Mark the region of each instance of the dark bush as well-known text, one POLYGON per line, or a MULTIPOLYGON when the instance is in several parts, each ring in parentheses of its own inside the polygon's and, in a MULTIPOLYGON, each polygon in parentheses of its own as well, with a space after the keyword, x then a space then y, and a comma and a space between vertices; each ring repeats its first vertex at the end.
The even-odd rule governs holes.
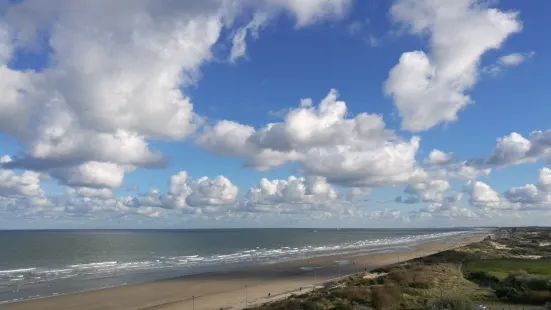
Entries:
POLYGON ((399 303, 401 299, 401 291, 398 286, 394 285, 384 284, 386 285, 379 285, 372 287, 372 305, 374 309, 379 310, 388 308, 394 305, 399 303))
POLYGON ((325 310, 329 308, 321 301, 316 301, 308 300, 303 303, 302 308, 304 310, 325 310))
POLYGON ((515 272, 511 272, 501 283, 501 286, 506 287, 512 287, 517 289, 526 290, 551 290, 551 278, 547 276, 534 275, 530 274, 525 271, 519 271, 515 272))
POLYGON ((411 269, 392 270, 385 278, 385 283, 389 281, 397 284, 402 287, 406 287, 419 288, 425 289, 430 288, 432 282, 432 278, 434 278, 434 273, 423 266, 417 266, 411 269))
POLYGON ((402 286, 408 286, 411 282, 412 284, 413 280, 412 273, 405 270, 392 270, 387 276, 388 279, 393 281, 399 285, 402 286))
POLYGON ((492 287, 499 283, 500 281, 498 278, 484 271, 474 271, 466 275, 466 279, 475 283, 482 286, 488 286, 492 285, 492 287))
POLYGON ((512 287, 500 287, 495 290, 495 295, 501 300, 506 301, 513 302, 520 299, 523 294, 524 293, 512 287))
POLYGON ((368 303, 371 299, 371 291, 368 287, 356 286, 350 286, 352 287, 347 287, 336 290, 332 292, 332 296, 333 295, 342 299, 356 302, 360 304, 364 304, 368 303))
POLYGON ((551 291, 547 290, 532 290, 524 288, 502 287, 495 290, 496 296, 501 300, 508 302, 526 304, 543 305, 547 302, 551 302, 551 291))
POLYGON ((465 297, 443 297, 441 298, 434 299, 428 302, 427 307, 428 310, 440 310, 444 309, 455 310, 471 310, 475 309, 475 304, 469 299, 465 297))
POLYGON ((338 310, 353 310, 355 309, 354 304, 353 306, 350 302, 342 301, 340 302, 339 302, 331 309, 338 310))

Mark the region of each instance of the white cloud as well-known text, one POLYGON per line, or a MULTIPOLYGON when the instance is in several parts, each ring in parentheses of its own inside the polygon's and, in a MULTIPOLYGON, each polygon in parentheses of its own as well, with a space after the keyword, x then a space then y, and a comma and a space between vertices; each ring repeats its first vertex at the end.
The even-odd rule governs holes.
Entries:
POLYGON ((4 155, 0 157, 0 164, 3 164, 8 163, 12 161, 11 157, 8 155, 4 155))
POLYGON ((216 213, 223 212, 224 209, 235 204, 238 192, 238 187, 232 184, 230 180, 223 176, 218 176, 212 179, 206 177, 202 177, 194 180, 189 177, 186 171, 180 171, 170 177, 168 191, 166 194, 161 194, 157 191, 150 191, 146 197, 138 201, 141 206, 165 208, 166 209, 180 209, 189 213, 216 213))
POLYGON ((291 176, 286 180, 276 180, 270 181, 264 178, 259 181, 258 185, 249 189, 245 197, 246 203, 251 206, 255 207, 270 206, 276 205, 293 208, 293 205, 305 205, 330 204, 338 199, 338 193, 321 177, 298 177, 291 176))
POLYGON ((447 179, 462 180, 473 180, 479 177, 484 177, 488 176, 491 172, 491 168, 483 168, 470 165, 464 161, 463 162, 452 164, 448 166, 443 170, 441 172, 443 176, 447 179))
POLYGON ((536 53, 533 52, 530 52, 526 53, 514 53, 503 56, 501 56, 498 60, 498 64, 507 67, 517 66, 521 64, 530 58, 536 53))
POLYGON ((365 198, 369 190, 365 189, 353 188, 349 193, 339 193, 329 184, 325 178, 316 176, 300 177, 291 176, 284 180, 277 179, 273 180, 261 179, 257 185, 250 188, 243 199, 230 209, 232 214, 274 214, 295 216, 297 220, 304 219, 310 220, 345 219, 358 219, 364 217, 374 211, 366 212, 365 198))
POLYGON ((527 153, 531 147, 531 142, 517 133, 514 132, 509 135, 498 139, 498 142, 491 157, 489 161, 492 163, 496 163, 509 164, 517 162, 525 158, 527 153))
POLYGON ((6 25, 0 21, 0 67, 7 63, 7 61, 11 58, 12 52, 12 48, 10 42, 11 38, 6 25))
POLYGON ((82 187, 78 187, 74 189, 71 188, 69 191, 70 194, 73 194, 82 197, 92 197, 102 199, 108 199, 113 198, 113 194, 111 190, 107 188, 98 188, 82 187))
POLYGON ((40 186, 40 174, 35 172, 29 171, 24 171, 22 174, 18 174, 11 170, 0 169, 0 196, 5 197, 19 197, 40 196, 44 194, 40 186))
POLYGON ((188 175, 186 171, 180 171, 170 177, 168 194, 176 196, 185 195, 185 196, 189 195, 190 189, 187 183, 188 179, 188 175))
POLYGON ((505 199, 500 196, 492 187, 485 183, 480 181, 470 181, 465 185, 464 190, 470 197, 469 202, 472 206, 484 211, 487 210, 499 210, 518 209, 518 206, 510 203, 505 199))
MULTIPOLYGON (((246 32, 256 33, 265 22, 280 14, 292 14, 298 28, 328 19, 342 18, 346 13, 350 0, 299 0, 179 1, 57 1, 46 5, 42 1, 30 0, 8 5, 0 16, 0 101, 0 130, 16 138, 24 148, 23 156, 15 157, 10 167, 44 171, 63 169, 56 176, 70 175, 78 166, 93 162, 126 166, 153 167, 165 165, 163 155, 149 148, 148 142, 152 140, 180 140, 190 135, 201 122, 201 118, 194 113, 192 102, 181 90, 198 80, 201 65, 214 59, 211 50, 227 29, 231 30, 244 19, 246 27, 235 32, 232 59, 245 54, 246 32), (12 59, 12 49, 35 49, 49 53, 47 66, 36 70, 19 71, 3 65, 12 59), (251 21, 242 13, 251 9, 251 21)), ((82 185, 102 185, 110 187, 119 182, 111 180, 82 185)))
POLYGON ((540 169, 538 175, 538 182, 535 184, 528 184, 524 186, 511 188, 504 193, 504 196, 512 203, 519 203, 524 208, 551 207, 551 169, 545 167, 540 169))
POLYGON ((424 182, 414 183, 407 185, 404 191, 410 197, 403 199, 401 196, 397 197, 397 202, 411 203, 428 202, 440 202, 444 200, 444 194, 450 187, 449 182, 442 180, 431 180, 424 182))
POLYGON ((133 167, 126 167, 111 163, 90 161, 80 165, 68 168, 56 168, 51 170, 51 175, 55 177, 67 185, 72 186, 96 187, 117 188, 121 186, 124 177, 124 173, 128 171, 132 171, 133 167))
POLYGON ((338 100, 337 90, 331 90, 318 106, 314 106, 311 99, 303 99, 299 107, 288 111, 282 122, 269 124, 259 130, 230 121, 219 121, 213 127, 209 127, 195 140, 199 145, 219 155, 233 156, 245 158, 247 165, 252 166, 259 170, 265 170, 282 164, 289 161, 299 161, 307 174, 326 177, 329 183, 340 183, 348 186, 361 187, 406 182, 413 176, 422 173, 416 164, 415 155, 419 147, 419 138, 413 136, 408 142, 398 138, 393 131, 385 128, 385 123, 380 115, 361 113, 352 118, 346 116, 347 111, 346 102, 338 100))
POLYGON ((236 31, 233 37, 232 42, 232 46, 231 51, 229 57, 229 62, 235 62, 239 58, 246 56, 246 41, 247 37, 250 33, 253 38, 258 38, 258 33, 260 28, 265 24, 268 19, 268 15, 263 13, 257 13, 253 18, 248 24, 241 28, 236 31))
POLYGON ((546 192, 551 193, 551 169, 545 167, 539 170, 537 187, 541 190, 546 192))
POLYGON ((485 67, 482 70, 482 72, 495 76, 505 70, 506 68, 519 66, 521 64, 525 62, 536 54, 533 51, 532 52, 522 53, 514 53, 506 55, 499 57, 496 63, 485 67))
POLYGON ((410 33, 417 35, 429 35, 430 55, 422 51, 415 51, 403 53, 398 63, 390 72, 384 87, 386 94, 392 96, 396 107, 402 119, 402 128, 412 131, 422 131, 444 122, 456 121, 458 112, 472 101, 465 93, 476 84, 479 59, 486 51, 499 48, 505 39, 522 28, 515 12, 503 12, 493 8, 488 8, 472 0, 443 1, 419 0, 399 0, 391 7, 391 16, 395 21, 404 25, 410 33))
POLYGON ((445 165, 451 162, 453 154, 454 153, 445 153, 439 150, 433 149, 430 153, 428 158, 423 162, 425 166, 432 167, 436 166, 445 165))
POLYGON ((191 194, 187 196, 186 201, 191 207, 212 206, 229 205, 235 202, 238 191, 238 187, 232 184, 230 180, 223 176, 218 176, 213 179, 211 179, 204 177, 193 181, 190 186, 191 190, 191 194))
POLYGON ((370 212, 367 215, 368 218, 377 220, 380 219, 395 219, 395 220, 404 218, 403 217, 402 213, 400 210, 394 209, 387 209, 383 210, 378 210, 370 212))
POLYGON ((443 222, 451 220, 451 221, 464 220, 470 220, 468 221, 479 219, 481 218, 481 214, 477 213, 477 209, 464 208, 451 204, 433 203, 426 206, 419 210, 414 211, 410 215, 410 221, 421 220, 427 220, 434 219, 438 220, 437 224, 442 225, 443 222))
POLYGON ((532 162, 542 158, 550 157, 551 153, 551 130, 545 131, 533 131, 530 135, 528 139, 518 133, 514 132, 505 137, 499 138, 493 153, 488 159, 484 160, 482 164, 493 166, 504 166, 517 164, 527 162, 532 162))
POLYGON ((287 12, 291 13, 296 18, 296 27, 303 27, 325 19, 338 19, 344 16, 347 12, 352 2, 351 0, 265 0, 270 5, 285 8, 287 12))
POLYGON ((255 129, 252 127, 231 121, 222 120, 217 122, 214 127, 207 127, 205 131, 196 139, 197 144, 218 155, 234 156, 243 157, 255 151, 248 141, 249 138, 255 133, 255 129))

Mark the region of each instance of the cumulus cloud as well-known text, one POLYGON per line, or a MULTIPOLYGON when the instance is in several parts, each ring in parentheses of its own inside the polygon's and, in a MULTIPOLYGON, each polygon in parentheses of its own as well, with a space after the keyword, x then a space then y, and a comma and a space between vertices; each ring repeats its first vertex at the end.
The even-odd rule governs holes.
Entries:
MULTIPOLYGON (((467 208, 452 204, 440 203, 433 203, 424 207, 419 210, 414 211, 410 213, 410 220, 429 220, 433 219, 438 220, 470 220, 477 219, 481 218, 481 214, 477 213, 476 209, 467 208)), ((440 224, 443 222, 439 222, 440 224)))
POLYGON ((412 34, 429 36, 430 55, 420 51, 407 52, 402 54, 398 63, 390 72, 384 87, 385 93, 393 98, 396 107, 402 119, 402 128, 411 131, 424 131, 440 123, 456 121, 458 112, 473 100, 465 93, 476 84, 479 61, 482 55, 489 50, 499 48, 510 35, 520 31, 522 27, 515 12, 503 12, 497 9, 487 7, 473 0, 446 1, 416 0, 399 0, 391 7, 391 15, 394 21, 403 25, 412 34))
POLYGON ((514 132, 497 140, 497 144, 491 156, 481 162, 482 165, 495 166, 504 166, 517 164, 527 162, 532 162, 540 159, 549 157, 551 154, 551 130, 545 131, 533 131, 528 138, 523 137, 521 134, 514 132))
POLYGON ((453 154, 454 153, 445 153, 439 150, 434 149, 436 150, 432 150, 429 154, 429 157, 423 162, 425 166, 431 167, 445 165, 451 162, 453 154))
POLYGON ((257 184, 249 189, 241 201, 231 208, 230 212, 235 215, 258 214, 274 214, 290 216, 297 216, 296 219, 320 220, 337 219, 352 219, 369 218, 374 211, 368 209, 365 198, 370 190, 366 188, 353 188, 349 191, 340 193, 327 182, 326 178, 317 176, 297 177, 291 176, 286 179, 278 179, 270 180, 263 178, 257 184))
POLYGON ((356 187, 362 187, 405 182, 421 172, 415 160, 415 155, 419 147, 419 137, 412 137, 409 141, 401 139, 391 130, 387 129, 381 115, 362 113, 352 118, 347 117, 346 102, 338 100, 338 92, 332 89, 317 107, 310 99, 303 99, 298 107, 288 111, 282 122, 269 124, 257 130, 251 127, 230 121, 219 121, 212 127, 206 128, 196 140, 197 144, 219 155, 241 157, 246 160, 246 164, 260 170, 266 170, 289 161, 296 161, 300 163, 307 174, 325 177, 330 182, 356 187))
POLYGON ((245 204, 248 210, 254 211, 299 213, 304 206, 309 207, 316 205, 325 205, 333 203, 338 199, 338 194, 327 182, 323 177, 297 177, 291 176, 286 180, 273 180, 261 179, 257 185, 249 189, 245 197, 245 204))
POLYGON ((5 197, 19 197, 40 196, 44 194, 40 186, 40 176, 38 173, 30 171, 25 171, 20 174, 14 173, 16 172, 10 170, 0 169, 0 196, 5 197))
POLYGON ((118 174, 110 180, 94 180, 90 183, 80 182, 88 176, 72 177, 91 162, 126 167, 157 167, 165 165, 163 155, 149 147, 149 140, 180 140, 190 135, 201 122, 201 117, 195 114, 191 99, 181 90, 198 80, 201 65, 213 59, 212 48, 226 32, 233 36, 232 58, 238 58, 245 53, 246 33, 258 31, 263 23, 280 14, 288 14, 294 18, 298 29, 323 20, 344 17, 350 1, 346 0, 220 1, 216 0, 194 1, 57 1, 48 5, 36 0, 9 3, 0 16, 0 110, 0 130, 16 138, 24 148, 24 153, 8 164, 12 168, 30 169, 39 171, 62 170, 51 172, 63 182, 70 185, 73 179, 78 179, 78 185, 111 187, 118 184, 118 174), (30 50, 48 53, 48 61, 44 67, 25 71, 20 71, 7 66, 18 50, 30 50), (245 28, 230 31, 244 21, 245 28), (252 11, 251 17, 241 13, 252 11))
POLYGON ((115 214, 121 217, 125 217, 134 215, 136 216, 157 217, 162 215, 163 210, 157 207, 141 206, 137 198, 128 196, 114 198, 96 197, 82 197, 75 196, 71 197, 53 200, 55 204, 62 207, 64 213, 78 217, 93 216, 97 216, 100 214, 115 214))
POLYGON ((505 198, 512 203, 519 203, 524 208, 551 207, 551 169, 544 167, 538 171, 538 180, 536 184, 528 184, 521 187, 515 187, 511 188, 504 193, 505 198))
POLYGON ((407 185, 403 192, 409 196, 405 198, 398 196, 395 201, 398 202, 408 203, 431 202, 440 202, 444 200, 444 194, 450 187, 449 183, 444 180, 430 180, 430 181, 415 183, 407 185))
POLYGON ((484 177, 488 176, 491 172, 491 168, 479 167, 470 164, 466 161, 462 162, 457 163, 447 166, 444 170, 440 170, 437 174, 442 174, 446 179, 455 180, 473 180, 479 177, 484 177))
POLYGON ((230 180, 223 176, 218 176, 212 179, 207 177, 203 177, 194 180, 189 177, 186 171, 180 171, 170 177, 169 181, 168 192, 160 195, 158 190, 150 191, 146 197, 138 201, 140 206, 155 207, 167 209, 179 209, 191 213, 214 213, 222 211, 225 208, 235 204, 238 192, 238 187, 232 184, 230 180))
POLYGON ((514 214, 521 216, 518 212, 541 209, 546 210, 551 207, 551 169, 545 167, 539 170, 536 184, 527 184, 523 186, 510 188, 501 195, 497 192, 489 185, 483 182, 477 181, 470 181, 465 185, 464 190, 470 198, 469 201, 471 205, 476 208, 478 212, 487 216, 502 216, 514 214))
POLYGON ((470 205, 481 210, 485 212, 491 212, 505 210, 513 210, 518 209, 518 205, 510 203, 497 192, 489 185, 483 182, 479 181, 469 181, 464 187, 464 192, 466 192, 469 197, 469 201, 470 205))
POLYGON ((204 177, 193 181, 190 186, 191 190, 191 194, 187 196, 186 201, 191 207, 211 206, 228 205, 235 202, 238 191, 238 187, 232 184, 230 180, 223 176, 218 176, 213 179, 211 179, 204 177))
POLYGON ((134 170, 134 168, 130 166, 126 167, 111 163, 90 161, 79 165, 66 168, 55 168, 50 170, 50 174, 61 181, 65 184, 71 186, 76 186, 95 187, 99 188, 103 187, 108 188, 118 188, 122 184, 125 172, 134 170))
POLYGON ((65 193, 61 195, 45 195, 40 186, 40 179, 38 173, 27 171, 18 176, 10 170, 0 170, 0 210, 17 211, 24 215, 36 216, 37 215, 81 217, 97 218, 105 214, 121 217, 135 216, 158 217, 163 216, 167 213, 166 209, 173 209, 177 212, 200 215, 207 214, 214 216, 228 211, 230 207, 236 205, 238 188, 222 175, 211 179, 205 177, 194 179, 189 178, 186 171, 181 171, 171 176, 167 192, 162 195, 157 189, 152 189, 144 196, 122 196, 116 197, 110 189, 105 187, 94 187, 78 186, 66 187, 65 193))
POLYGON ((111 190, 106 188, 98 188, 82 187, 79 187, 75 188, 70 188, 69 190, 69 194, 78 195, 76 196, 85 197, 93 197, 101 199, 108 199, 113 198, 113 194, 111 190))

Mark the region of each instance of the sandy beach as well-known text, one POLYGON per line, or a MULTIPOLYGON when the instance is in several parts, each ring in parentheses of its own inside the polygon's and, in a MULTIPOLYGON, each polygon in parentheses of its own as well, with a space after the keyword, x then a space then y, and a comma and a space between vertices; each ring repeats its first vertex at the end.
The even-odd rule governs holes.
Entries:
POLYGON ((482 240, 488 234, 477 234, 459 239, 424 243, 409 251, 386 253, 358 253, 327 256, 245 268, 222 272, 207 273, 140 284, 129 285, 60 296, 24 301, 0 305, 0 309, 13 310, 92 310, 107 309, 128 310, 147 309, 156 310, 197 309, 243 309, 249 306, 283 298, 293 293, 304 293, 332 279, 431 254, 482 240))

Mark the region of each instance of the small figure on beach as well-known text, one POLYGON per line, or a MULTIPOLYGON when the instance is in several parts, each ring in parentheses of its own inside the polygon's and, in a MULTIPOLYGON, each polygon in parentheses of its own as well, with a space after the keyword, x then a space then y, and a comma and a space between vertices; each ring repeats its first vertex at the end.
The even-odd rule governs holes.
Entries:
POLYGON ((268 297, 272 296, 271 295, 271 293, 268 293, 268 297))
POLYGON ((299 289, 300 293, 302 291, 302 287, 300 287, 299 289))

